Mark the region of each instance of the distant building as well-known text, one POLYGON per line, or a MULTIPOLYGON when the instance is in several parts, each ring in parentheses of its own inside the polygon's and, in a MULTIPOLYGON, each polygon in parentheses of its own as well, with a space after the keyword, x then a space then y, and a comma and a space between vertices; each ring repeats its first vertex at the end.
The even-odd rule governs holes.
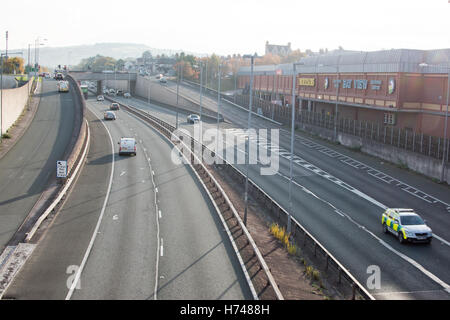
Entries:
POLYGON ((270 44, 268 43, 270 42, 266 41, 265 49, 265 53, 266 55, 269 54, 281 56, 288 56, 292 51, 291 47, 291 43, 289 42, 287 46, 280 45, 276 45, 270 44))
MULTIPOLYGON (((447 111, 448 69, 450 65, 450 48, 431 50, 399 49, 365 52, 337 50, 322 54, 308 56, 300 59, 301 64, 296 67, 296 100, 301 109, 325 116, 334 116, 337 103, 339 107, 337 117, 346 124, 361 121, 380 125, 380 131, 405 129, 410 132, 409 137, 413 137, 412 132, 443 138, 447 111)), ((253 71, 253 93, 262 100, 271 101, 281 101, 283 105, 292 104, 292 87, 293 67, 292 63, 273 65, 256 65, 253 71)), ((250 66, 242 66, 238 72, 238 89, 245 89, 249 87, 251 70, 250 66)), ((450 130, 447 130, 447 138, 450 138, 450 130)))

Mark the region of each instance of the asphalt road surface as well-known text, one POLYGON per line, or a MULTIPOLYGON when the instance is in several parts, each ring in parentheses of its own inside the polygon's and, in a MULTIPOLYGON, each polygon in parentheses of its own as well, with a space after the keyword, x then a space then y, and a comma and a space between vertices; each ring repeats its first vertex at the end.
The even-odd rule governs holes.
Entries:
POLYGON ((189 167, 171 162, 171 145, 159 134, 147 124, 122 110, 116 111, 118 120, 105 122, 102 118, 103 112, 108 109, 108 103, 88 101, 91 132, 91 144, 87 162, 76 184, 63 208, 31 256, 4 296, 19 299, 240 299, 252 299, 251 293, 228 237, 209 199, 189 167), (119 156, 117 143, 121 137, 135 137, 137 141, 137 156, 119 156), (78 288, 74 286, 73 280, 81 265, 82 270, 78 288), (112 151, 109 132, 113 141, 112 151))
MULTIPOLYGON (((421 176, 402 170, 371 157, 320 141, 314 141, 298 133, 295 142, 295 153, 293 195, 293 216, 301 223, 366 287, 370 275, 368 267, 379 266, 381 273, 381 288, 367 288, 378 299, 449 299, 450 269, 450 237, 449 212, 450 194, 447 187, 436 184, 421 176), (381 214, 384 207, 401 207, 414 208, 424 217, 436 236, 431 245, 401 245, 395 237, 383 233, 381 226, 381 214)), ((252 115, 252 127, 256 129, 265 128, 278 128, 281 132, 277 151, 280 155, 278 173, 272 176, 261 176, 261 165, 250 165, 249 177, 286 209, 289 208, 288 190, 289 182, 289 164, 290 136, 287 129, 252 115)), ((247 128, 247 113, 224 102, 220 111, 231 123, 220 124, 221 129, 247 128)), ((175 124, 175 112, 135 99, 117 98, 120 100, 149 112, 172 124, 175 124)), ((183 86, 179 92, 198 100, 198 91, 183 86)), ((187 129, 193 134, 193 126, 186 123, 186 114, 180 114, 179 127, 187 129)), ((207 97, 202 100, 211 109, 217 108, 216 100, 212 97, 207 97)), ((204 130, 217 127, 214 122, 206 122, 203 126, 204 130)), ((244 145, 232 146, 236 154, 245 150, 244 145)), ((245 173, 245 165, 237 164, 238 168, 245 173)))
POLYGON ((44 80, 40 103, 34 119, 25 133, 12 149, 0 160, 0 251, 5 246, 24 220, 46 186, 50 176, 56 173, 56 161, 61 159, 64 154, 72 135, 75 109, 74 100, 71 93, 57 93, 56 81, 50 80, 44 80))

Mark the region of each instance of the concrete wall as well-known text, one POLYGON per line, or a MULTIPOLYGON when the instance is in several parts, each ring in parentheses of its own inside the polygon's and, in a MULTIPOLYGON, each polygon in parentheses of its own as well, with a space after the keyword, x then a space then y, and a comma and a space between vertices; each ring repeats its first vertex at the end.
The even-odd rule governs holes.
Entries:
POLYGON ((2 108, 1 113, 2 123, 1 134, 5 133, 14 123, 18 118, 21 114, 23 110, 26 105, 28 98, 28 90, 31 90, 32 86, 30 81, 30 86, 26 85, 19 88, 9 89, 4 89, 2 95, 2 108))
MULTIPOLYGON (((136 83, 135 90, 134 94, 144 99, 148 99, 149 91, 149 84, 150 86, 150 100, 152 100, 164 104, 172 106, 177 106, 177 100, 176 89, 170 89, 163 85, 158 82, 152 81, 143 77, 138 76, 136 83)), ((184 97, 179 94, 178 101, 178 105, 180 109, 183 109, 189 112, 193 112, 198 114, 200 109, 199 103, 193 100, 184 97)), ((209 118, 213 120, 217 118, 217 113, 203 106, 203 117, 209 118)), ((223 119, 222 115, 220 115, 221 122, 223 119)))
MULTIPOLYGON (((426 176, 440 180, 442 168, 442 159, 440 160, 436 159, 389 145, 373 141, 359 137, 343 133, 338 133, 338 141, 346 147, 359 149, 365 153, 399 165, 405 165, 410 169, 426 176)), ((333 130, 318 127, 305 124, 298 124, 300 129, 318 135, 322 138, 332 141, 333 137, 333 130)), ((444 180, 450 185, 450 166, 448 163, 444 170, 444 180)))

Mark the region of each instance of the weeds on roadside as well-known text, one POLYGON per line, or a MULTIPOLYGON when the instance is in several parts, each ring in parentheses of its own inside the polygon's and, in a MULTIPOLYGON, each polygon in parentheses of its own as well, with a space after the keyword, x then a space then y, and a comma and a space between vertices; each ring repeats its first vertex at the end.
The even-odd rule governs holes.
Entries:
POLYGON ((298 250, 296 245, 289 240, 290 236, 290 234, 286 233, 285 227, 281 228, 278 224, 274 223, 271 223, 273 224, 270 227, 270 231, 272 235, 276 238, 281 241, 284 246, 287 250, 290 255, 296 255, 298 250))

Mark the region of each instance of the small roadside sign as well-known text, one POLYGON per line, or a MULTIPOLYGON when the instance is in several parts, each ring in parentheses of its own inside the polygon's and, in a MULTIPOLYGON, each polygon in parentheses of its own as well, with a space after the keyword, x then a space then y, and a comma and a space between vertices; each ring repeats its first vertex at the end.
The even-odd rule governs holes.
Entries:
POLYGON ((57 178, 66 178, 67 176, 67 161, 57 161, 57 178))

